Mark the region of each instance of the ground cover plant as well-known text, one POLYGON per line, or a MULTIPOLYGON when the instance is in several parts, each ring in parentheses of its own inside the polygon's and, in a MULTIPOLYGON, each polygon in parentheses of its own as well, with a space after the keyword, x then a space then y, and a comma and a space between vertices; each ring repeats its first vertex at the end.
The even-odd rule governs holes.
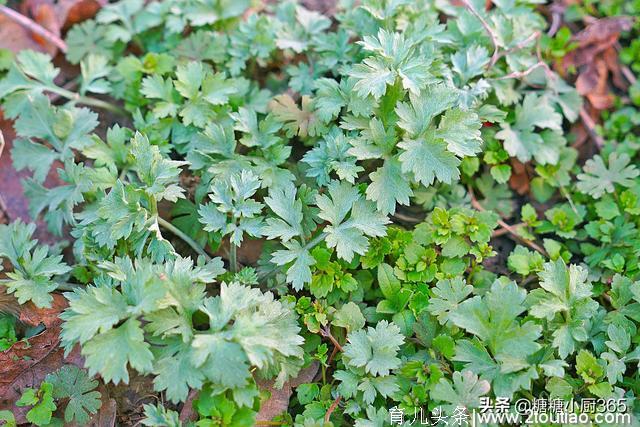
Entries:
MULTIPOLYGON (((253 426, 386 426, 400 410, 410 422, 421 410, 454 424, 455 413, 478 410, 486 399, 584 401, 622 400, 632 426, 638 424, 640 383, 640 270, 640 171, 637 166, 640 93, 634 74, 639 68, 635 3, 614 1, 553 2, 538 0, 371 0, 310 3, 212 0, 70 2, 58 27, 41 17, 64 1, 0 5, 6 26, 21 10, 34 39, 29 46, 0 50, 0 97, 5 138, 0 138, 3 167, 28 204, 28 215, 13 215, 19 200, 4 201, 0 238, 0 377, 0 423, 39 425, 253 426)), ((578 409, 596 425, 596 409, 578 409)))

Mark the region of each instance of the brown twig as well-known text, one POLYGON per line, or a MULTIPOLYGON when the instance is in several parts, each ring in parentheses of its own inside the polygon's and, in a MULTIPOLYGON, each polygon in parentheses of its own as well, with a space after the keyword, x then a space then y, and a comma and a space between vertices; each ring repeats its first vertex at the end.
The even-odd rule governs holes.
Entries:
POLYGON ((523 78, 527 76, 536 69, 542 67, 544 67, 546 64, 542 62, 538 62, 526 70, 513 72, 503 76, 492 79, 495 80, 519 79, 523 78))
MULTIPOLYGON (((504 228, 499 228, 492 233, 492 237, 499 237, 501 236, 509 233, 509 230, 508 230, 504 228)), ((519 223, 511 226, 511 227, 516 228, 521 227, 527 225, 524 223, 519 223)))
POLYGON ((324 337, 329 339, 338 350, 342 352, 343 350, 342 346, 339 343, 331 333, 330 328, 330 326, 325 326, 320 330, 320 334, 324 337))
POLYGON ((584 107, 581 107, 579 114, 582 121, 591 137, 594 141, 599 150, 603 147, 605 143, 604 139, 599 135, 595 129, 596 124, 586 111, 584 107))
POLYGON ((331 365, 331 364, 339 350, 337 346, 334 346, 334 347, 331 353, 329 359, 328 357, 327 365, 331 365))
MULTIPOLYGON (((490 38, 493 48, 493 52, 490 60, 487 66, 487 70, 491 68, 497 63, 500 58, 523 48, 531 42, 539 38, 542 33, 539 31, 535 31, 526 38, 511 48, 502 51, 499 44, 498 37, 487 21, 481 16, 469 0, 461 0, 462 3, 471 14, 478 19, 490 38)), ((516 77, 505 77, 506 78, 514 78, 516 77)), ((527 74, 531 72, 531 69, 527 74)))
MULTIPOLYGON (((633 85, 637 82, 637 78, 629 67, 623 64, 620 64, 620 69, 626 80, 632 85, 633 85)), ((622 48, 619 42, 616 42, 615 47, 619 53, 622 48)))
POLYGON ((621 71, 624 76, 631 85, 633 85, 637 82, 637 78, 636 77, 628 66, 624 65, 621 65, 621 71))
POLYGON ((67 45, 60 37, 43 27, 31 19, 6 6, 0 4, 0 13, 34 33, 35 33, 46 39, 63 52, 67 53, 67 45))
POLYGON ((341 396, 339 394, 338 396, 331 405, 327 411, 324 418, 325 423, 329 422, 332 413, 334 412, 341 400, 341 396))
MULTIPOLYGON (((543 68, 548 79, 554 79, 555 77, 554 73, 549 67, 542 57, 541 47, 539 41, 536 47, 536 54, 539 61, 533 65, 526 70, 513 72, 504 76, 494 79, 497 80, 503 80, 512 78, 517 79, 524 78, 538 68, 542 67, 543 68)), ((530 36, 522 42, 518 43, 517 47, 526 42, 536 39, 540 36, 540 33, 536 31, 530 36)))
POLYGON ((508 49, 507 49, 500 53, 500 57, 502 57, 522 49, 528 45, 528 44, 537 39, 540 37, 541 33, 540 31, 535 31, 523 40, 519 42, 514 46, 508 49))
MULTIPOLYGON (((508 224, 500 218, 498 218, 498 224, 507 231, 503 233, 510 235, 509 236, 513 239, 528 246, 533 249, 542 254, 543 256, 548 257, 548 255, 546 251, 536 243, 519 235, 514 227, 508 224)), ((480 203, 476 198, 472 188, 469 185, 468 190, 471 199, 471 203, 474 208, 480 211, 487 211, 480 203)))
POLYGON ((490 61, 487 68, 491 68, 499 59, 499 45, 497 37, 495 33, 484 18, 480 15, 472 4, 469 0, 460 0, 463 4, 472 15, 478 19, 488 34, 492 43, 494 50, 490 61))
POLYGON ((552 16, 551 19, 551 24, 549 29, 546 36, 552 37, 556 34, 560 27, 562 23, 563 17, 566 7, 560 0, 560 2, 554 1, 552 5, 549 8, 552 16))

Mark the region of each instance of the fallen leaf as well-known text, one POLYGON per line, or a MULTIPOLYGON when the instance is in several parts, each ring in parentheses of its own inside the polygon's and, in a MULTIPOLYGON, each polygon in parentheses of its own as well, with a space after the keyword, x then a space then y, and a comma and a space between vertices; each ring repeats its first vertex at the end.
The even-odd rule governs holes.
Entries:
POLYGON ((75 24, 94 17, 100 8, 107 4, 107 0, 59 0, 56 4, 58 18, 60 24, 63 29, 66 29, 75 24))
POLYGON ((583 30, 576 34, 572 39, 579 44, 579 48, 583 48, 592 45, 605 46, 609 43, 611 39, 618 39, 621 32, 630 30, 633 24, 633 20, 631 18, 622 16, 623 17, 610 17, 595 20, 591 23, 583 30))
POLYGON ((27 49, 39 51, 45 51, 44 47, 39 44, 31 37, 31 33, 22 26, 3 15, 0 15, 0 48, 8 49, 15 53, 27 49))
MULTIPOLYGON (((55 8, 52 4, 38 0, 28 0, 23 3, 24 7, 29 9, 32 19, 41 26, 59 37, 61 33, 61 26, 57 16, 55 8)), ((39 45, 43 46, 48 53, 53 57, 57 52, 58 48, 47 39, 37 34, 33 33, 31 36, 39 45)))
POLYGON ((611 73, 612 79, 613 84, 619 89, 627 91, 628 87, 628 82, 625 78, 622 71, 623 67, 618 60, 619 56, 617 49, 614 47, 612 47, 603 52, 602 56, 609 69, 611 73))
POLYGON ((179 416, 180 420, 184 422, 197 420, 198 415, 193 406, 194 401, 197 397, 198 391, 194 389, 190 390, 190 391, 181 411, 179 416))
POLYGON ((319 368, 318 362, 313 362, 309 367, 302 369, 297 377, 287 381, 281 389, 274 388, 274 380, 266 381, 258 379, 256 381, 261 389, 268 390, 271 394, 270 398, 266 401, 262 403, 261 408, 256 418, 257 421, 269 421, 283 412, 287 410, 292 393, 295 388, 301 384, 308 383, 314 380, 319 368))
POLYGON ((608 85, 609 67, 606 62, 599 57, 591 63, 587 65, 579 75, 576 81, 576 88, 578 93, 586 97, 596 109, 601 110, 606 109, 612 106, 615 98, 611 92, 608 85))
POLYGON ((607 109, 613 105, 614 97, 609 87, 609 77, 613 76, 613 81, 616 86, 621 87, 625 85, 615 46, 619 39, 621 32, 629 30, 634 22, 628 17, 612 17, 593 20, 586 28, 573 36, 572 41, 577 43, 577 48, 566 54, 561 62, 562 73, 566 74, 570 69, 578 69, 578 76, 576 82, 577 91, 588 99, 592 106, 599 110, 607 109))
POLYGON ((25 324, 32 326, 37 326, 41 324, 48 328, 60 325, 61 321, 59 317, 60 313, 68 306, 67 300, 60 294, 53 294, 53 302, 51 308, 37 308, 31 301, 21 306, 19 320, 25 324))
POLYGON ((528 194, 530 187, 530 176, 527 170, 526 165, 522 163, 515 159, 511 159, 512 174, 509 180, 509 186, 520 195, 528 194))

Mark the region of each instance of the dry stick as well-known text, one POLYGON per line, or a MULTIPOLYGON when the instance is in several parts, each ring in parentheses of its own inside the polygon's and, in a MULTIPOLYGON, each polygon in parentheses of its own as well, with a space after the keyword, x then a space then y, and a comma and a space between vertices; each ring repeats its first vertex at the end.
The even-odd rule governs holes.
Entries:
POLYGON ((491 68, 499 59, 499 46, 498 42, 497 37, 492 29, 487 22, 476 10, 469 0, 462 0, 462 2, 472 15, 474 15, 480 22, 489 36, 493 45, 494 49, 490 62, 487 68, 491 68))
MULTIPOLYGON (((534 242, 519 235, 514 227, 510 225, 505 222, 500 218, 498 218, 498 223, 503 229, 507 230, 509 236, 518 241, 526 245, 540 253, 547 258, 548 256, 547 252, 544 249, 534 242)), ((472 188, 469 185, 468 190, 471 199, 471 203, 473 207, 480 211, 487 211, 479 202, 476 198, 472 188)))
POLYGON ((511 48, 508 49, 500 53, 499 57, 502 57, 520 50, 524 48, 530 43, 540 37, 541 33, 540 31, 535 31, 531 34, 525 39, 521 41, 511 48))
POLYGON ((629 83, 633 85, 637 82, 637 78, 636 77, 633 73, 628 66, 624 65, 621 66, 621 71, 622 73, 629 82, 629 83))
POLYGON ((329 339, 334 345, 338 350, 342 352, 343 350, 342 346, 339 343, 331 333, 329 328, 330 327, 326 326, 320 330, 320 334, 324 337, 329 338, 329 339))
POLYGON ((599 150, 604 146, 605 142, 603 138, 599 135, 595 129, 596 124, 583 107, 581 107, 579 114, 582 121, 591 137, 595 142, 599 150))
MULTIPOLYGON (((505 228, 501 228, 496 230, 492 233, 492 237, 498 237, 507 234, 509 234, 509 230, 508 230, 505 228)), ((526 224, 522 222, 521 223, 515 224, 511 226, 511 227, 515 228, 524 226, 526 224)))
MULTIPOLYGON (((333 336, 330 331, 330 326, 326 325, 319 331, 322 336, 330 339, 334 346, 334 351, 333 349, 330 359, 331 361, 335 355, 336 351, 342 352, 343 350, 342 346, 338 342, 333 336)), ((325 415, 324 421, 329 422, 331 415, 335 410, 341 400, 341 396, 339 394, 327 411, 325 415)))
POLYGON ((561 15, 557 12, 552 12, 552 22, 550 27, 547 33, 547 36, 552 37, 556 34, 560 27, 561 21, 561 15))
POLYGON ((6 6, 0 4, 0 13, 31 31, 32 32, 37 34, 46 39, 53 44, 65 54, 67 51, 67 44, 59 37, 57 35, 46 29, 31 19, 21 14, 6 6))
POLYGON ((499 77, 492 79, 495 80, 518 79, 524 78, 536 69, 542 67, 544 68, 546 64, 541 62, 538 62, 526 70, 513 72, 509 74, 499 77))
POLYGON ((337 354, 339 350, 338 351, 338 347, 334 346, 334 349, 333 349, 327 362, 327 365, 331 365, 331 364, 333 360, 337 354))
MULTIPOLYGON (((623 64, 621 64, 621 71, 624 76, 631 85, 635 84, 637 82, 637 78, 629 67, 623 64)), ((615 47, 615 48, 619 53, 622 48, 619 42, 616 42, 615 47)))
POLYGON ((331 414, 334 412, 341 400, 341 396, 339 394, 338 396, 331 405, 327 411, 324 418, 325 423, 329 422, 331 414))

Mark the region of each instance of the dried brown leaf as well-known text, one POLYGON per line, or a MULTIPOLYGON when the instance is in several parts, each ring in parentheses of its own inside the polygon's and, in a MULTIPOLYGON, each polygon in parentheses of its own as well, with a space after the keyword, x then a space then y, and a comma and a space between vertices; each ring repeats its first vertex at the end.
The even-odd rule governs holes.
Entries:
POLYGON ((66 306, 66 302, 61 295, 55 295, 53 308, 44 310, 33 307, 27 307, 26 314, 20 317, 21 321, 33 325, 43 324, 48 327, 41 333, 28 339, 19 341, 7 350, 0 353, 0 410, 5 409, 11 410, 19 423, 27 422, 25 416, 29 408, 15 406, 15 402, 19 399, 24 389, 38 386, 48 374, 58 370, 63 364, 74 364, 78 366, 83 366, 83 360, 77 347, 68 356, 64 356, 64 349, 60 347, 60 321, 58 317, 62 309, 66 306))
POLYGON ((287 410, 292 393, 295 388, 301 384, 308 383, 314 380, 319 368, 318 362, 314 362, 309 367, 302 369, 297 377, 286 382, 281 389, 275 389, 273 381, 267 381, 257 380, 258 385, 262 389, 268 390, 271 394, 270 398, 262 404, 261 408, 256 418, 259 421, 269 421, 287 410))

